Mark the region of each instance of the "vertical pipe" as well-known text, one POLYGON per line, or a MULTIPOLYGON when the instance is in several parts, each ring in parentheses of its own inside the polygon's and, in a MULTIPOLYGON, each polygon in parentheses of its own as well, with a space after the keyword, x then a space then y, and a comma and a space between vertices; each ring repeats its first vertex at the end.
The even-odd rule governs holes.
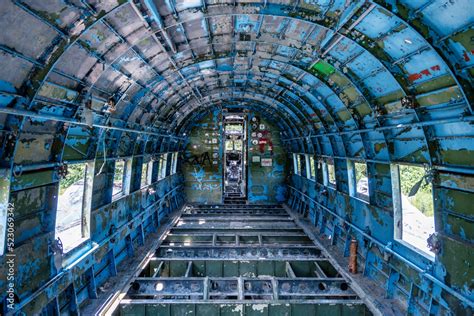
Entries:
POLYGON ((357 241, 355 238, 352 238, 350 246, 349 268, 349 272, 353 274, 356 274, 357 272, 357 250, 358 246, 357 241))

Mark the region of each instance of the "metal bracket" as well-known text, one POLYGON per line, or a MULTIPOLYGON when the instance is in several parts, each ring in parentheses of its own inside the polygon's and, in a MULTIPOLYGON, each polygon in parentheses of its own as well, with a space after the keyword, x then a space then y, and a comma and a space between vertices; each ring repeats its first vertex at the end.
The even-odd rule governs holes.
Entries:
POLYGON ((433 183, 436 178, 437 172, 435 169, 428 165, 426 165, 425 170, 425 178, 427 183, 433 183))
POLYGON ((68 174, 68 166, 65 162, 64 164, 61 164, 58 168, 58 175, 60 179, 65 179, 68 174))
MULTIPOLYGON (((113 224, 112 224, 109 229, 108 236, 112 236, 116 233, 117 229, 115 225, 113 224)), ((115 243, 115 238, 111 238, 110 241, 111 243, 115 243)))
POLYGON ((57 238, 49 242, 48 246, 49 254, 64 254, 63 248, 64 250, 63 244, 60 238, 58 236, 57 238))
POLYGON ((23 167, 22 165, 18 165, 16 166, 12 169, 12 173, 14 178, 17 178, 21 176, 23 172, 23 167))
POLYGON ((392 255, 392 250, 393 246, 392 242, 388 242, 386 246, 384 247, 383 252, 383 258, 385 262, 389 261, 393 254, 392 255))
POLYGON ((441 241, 439 238, 437 233, 436 232, 431 234, 430 235, 427 239, 427 245, 430 250, 436 254, 439 254, 441 251, 441 241))

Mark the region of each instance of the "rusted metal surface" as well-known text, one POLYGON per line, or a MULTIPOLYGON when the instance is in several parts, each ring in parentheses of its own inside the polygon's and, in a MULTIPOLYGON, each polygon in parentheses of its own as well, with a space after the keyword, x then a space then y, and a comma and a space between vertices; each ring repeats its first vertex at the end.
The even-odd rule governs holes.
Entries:
POLYGON ((356 274, 358 270, 357 261, 357 240, 355 239, 351 239, 349 253, 350 251, 349 258, 349 272, 356 274))

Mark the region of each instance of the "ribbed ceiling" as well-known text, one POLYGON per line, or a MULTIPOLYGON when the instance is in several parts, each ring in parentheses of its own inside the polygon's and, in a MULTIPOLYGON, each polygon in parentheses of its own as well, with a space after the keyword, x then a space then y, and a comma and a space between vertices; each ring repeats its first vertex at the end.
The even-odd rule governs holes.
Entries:
POLYGON ((473 5, 471 0, 445 1, 438 0, 372 1, 229 1, 179 0, 157 1, 74 0, 62 1, 11 0, 0 3, 0 80, 0 120, 6 137, 13 137, 12 145, 3 147, 3 156, 9 164, 36 163, 78 158, 63 149, 80 145, 88 151, 81 151, 83 158, 93 157, 101 140, 107 140, 113 153, 117 155, 136 151, 136 142, 141 143, 145 151, 154 152, 171 139, 162 135, 183 135, 195 121, 213 108, 237 107, 262 113, 279 124, 288 145, 295 151, 305 148, 323 155, 356 157, 387 161, 402 161, 454 166, 469 166, 474 159, 467 157, 474 152, 473 108, 469 101, 472 85, 473 45, 473 5), (92 97, 96 127, 115 127, 90 129, 73 123, 81 120, 84 105, 92 97), (400 101, 405 96, 416 96, 415 106, 403 106, 400 101), (104 111, 109 98, 117 104, 117 110, 111 114, 104 111), (34 157, 26 154, 31 151, 38 152, 34 157))

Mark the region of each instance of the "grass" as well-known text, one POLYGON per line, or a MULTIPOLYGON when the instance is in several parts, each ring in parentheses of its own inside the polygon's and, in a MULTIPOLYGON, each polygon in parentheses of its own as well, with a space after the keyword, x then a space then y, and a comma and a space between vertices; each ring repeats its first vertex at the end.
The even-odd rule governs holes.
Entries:
POLYGON ((419 210, 425 215, 429 217, 434 216, 434 213, 433 200, 431 192, 420 191, 414 196, 409 198, 409 201, 419 210))

